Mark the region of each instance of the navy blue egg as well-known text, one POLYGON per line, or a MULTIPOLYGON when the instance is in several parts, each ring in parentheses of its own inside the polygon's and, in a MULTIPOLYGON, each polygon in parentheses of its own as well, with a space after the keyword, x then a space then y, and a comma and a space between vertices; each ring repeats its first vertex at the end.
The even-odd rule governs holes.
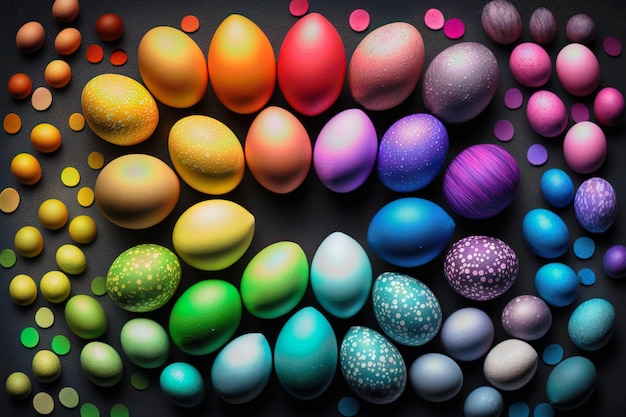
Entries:
POLYGON ((545 200, 551 205, 558 208, 562 208, 568 205, 573 201, 575 193, 574 183, 568 174, 564 171, 558 168, 551 168, 544 172, 541 179, 540 186, 542 194, 545 200))
POLYGON ((567 225, 563 219, 555 213, 547 209, 537 208, 528 212, 524 218, 522 228, 523 236, 529 248, 536 255, 548 259, 555 259, 565 254, 569 248, 570 240, 570 233, 567 225))

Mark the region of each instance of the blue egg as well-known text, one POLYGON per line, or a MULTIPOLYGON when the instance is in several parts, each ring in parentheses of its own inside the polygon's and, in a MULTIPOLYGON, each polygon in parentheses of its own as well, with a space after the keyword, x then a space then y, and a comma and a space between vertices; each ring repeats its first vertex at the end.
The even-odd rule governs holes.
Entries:
POLYGON ((523 237, 529 248, 536 255, 548 259, 555 259, 565 254, 569 248, 570 242, 570 233, 567 225, 562 218, 552 211, 542 208, 537 208, 529 211, 525 216, 523 220, 522 229, 523 237))
POLYGON ((579 224, 587 231, 593 233, 602 233, 606 231, 611 227, 615 220, 617 215, 617 197, 614 189, 610 183, 602 178, 594 177, 586 180, 581 184, 576 192, 574 200, 574 206, 575 216, 579 224))
POLYGON ((556 307, 562 307, 567 306, 573 303, 578 295, 579 289, 579 281, 577 275, 573 269, 562 263, 555 262, 544 265, 536 272, 535 279, 535 287, 539 297, 549 304, 556 307))
POLYGON ((427 353, 418 357, 411 366, 409 373, 410 381, 415 391, 423 398, 432 402, 443 402, 449 400, 458 394, 462 387, 463 383, 463 373, 459 365, 451 358, 440 353, 427 353))
POLYGON ((472 307, 466 307, 455 311, 444 321, 440 331, 442 345, 444 349, 452 358, 463 361, 473 361, 485 355, 489 350, 493 342, 495 331, 493 323, 489 315, 480 309, 472 307))
POLYGON ((551 205, 558 208, 562 208, 567 206, 573 201, 575 193, 574 183, 568 174, 564 171, 558 168, 551 168, 543 173, 540 184, 542 194, 546 201, 551 205))
POLYGON ((596 366, 588 359, 581 356, 573 356, 564 360, 554 367, 548 376, 546 384, 546 392, 548 400, 553 407, 563 410, 569 410, 577 408, 586 402, 591 396, 595 390, 597 375, 596 366))
POLYGON ((488 386, 482 386, 475 389, 466 397, 463 408, 464 416, 467 417, 498 417, 501 415, 504 405, 504 401, 502 396, 499 391, 492 387, 488 386))
POLYGON ((614 329, 615 309, 609 301, 601 298, 594 298, 585 301, 578 305, 571 315, 568 324, 568 333, 570 338, 575 345, 580 348, 587 351, 592 351, 597 350, 605 346, 612 337, 614 329))
POLYGON ((422 113, 417 113, 403 117, 390 126, 381 139, 378 152, 377 165, 378 174, 381 181, 387 188, 399 192, 411 192, 419 190, 430 184, 442 169, 448 152, 449 141, 447 132, 442 122, 433 115, 422 113))
POLYGON ((181 407, 190 408, 197 406, 203 401, 205 394, 205 387, 202 375, 197 368, 192 365, 185 362, 174 362, 165 367, 160 374, 160 386, 164 394, 168 398, 175 404, 181 407))
POLYGON ((455 222, 445 210, 435 203, 425 199, 414 197, 406 197, 392 201, 381 208, 374 216, 369 225, 367 233, 367 241, 370 248, 373 252, 385 261, 397 266, 406 267, 414 267, 423 265, 431 261, 442 253, 450 239, 455 229, 455 222))

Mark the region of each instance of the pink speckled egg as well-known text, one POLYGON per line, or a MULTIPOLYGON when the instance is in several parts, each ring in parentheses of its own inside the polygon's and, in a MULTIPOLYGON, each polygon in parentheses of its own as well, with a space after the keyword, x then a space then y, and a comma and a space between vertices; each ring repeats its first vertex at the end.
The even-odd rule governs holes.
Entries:
POLYGON ((536 43, 529 42, 525 42, 516 46, 511 53, 509 60, 509 65, 512 75, 518 82, 524 86, 533 88, 542 86, 546 84, 551 76, 552 66, 549 56, 545 49, 536 43))
POLYGON ((366 113, 359 109, 348 109, 337 114, 326 123, 318 135, 313 151, 313 165, 319 179, 330 190, 341 193, 353 191, 364 183, 372 171, 375 165, 378 146, 377 134, 374 125, 366 113))
POLYGON ((507 244, 501 240, 490 236, 477 235, 463 238, 454 243, 445 255, 444 264, 444 274, 451 287, 459 294, 466 298, 477 301, 491 300, 500 296, 508 290, 516 280, 519 269, 519 260, 514 250, 507 244))
POLYGON ((605 135, 601 128, 596 124, 590 121, 582 121, 573 125, 566 133, 563 143, 563 151, 566 162, 571 169, 580 174, 588 174, 594 172, 600 168, 606 159, 607 151, 607 143, 605 135))
POLYGON ((600 81, 600 67, 596 55, 586 46, 579 43, 570 43, 561 49, 556 58, 556 70, 557 76, 564 89, 571 94, 578 97, 586 96, 594 92, 598 86, 600 81))
POLYGON ((598 92, 594 100, 593 107, 593 112, 598 123, 604 126, 615 126, 619 124, 623 121, 625 109, 625 102, 624 97, 620 91, 613 87, 605 87, 598 92))
POLYGON ((534 295, 520 295, 510 300, 503 309, 501 319, 502 325, 507 334, 513 337, 527 341, 537 340, 544 336, 549 330, 552 324, 552 314, 550 308, 544 300, 534 295))
POLYGON ((527 103, 526 112, 527 118, 533 131, 542 136, 550 138, 555 137, 563 133, 567 127, 568 119, 568 114, 566 106, 560 98, 553 92, 546 90, 539 90, 532 94, 527 103))

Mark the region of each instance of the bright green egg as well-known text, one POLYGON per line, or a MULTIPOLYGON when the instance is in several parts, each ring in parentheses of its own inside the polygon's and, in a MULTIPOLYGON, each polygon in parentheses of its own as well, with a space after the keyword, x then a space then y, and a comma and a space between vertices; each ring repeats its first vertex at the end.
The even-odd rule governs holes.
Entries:
POLYGON ((147 312, 155 310, 166 304, 173 296, 179 285, 182 273, 181 266, 178 258, 172 251, 165 247, 157 244, 141 244, 125 250, 114 260, 109 269, 106 280, 107 292, 114 302, 123 309, 134 312, 147 312))

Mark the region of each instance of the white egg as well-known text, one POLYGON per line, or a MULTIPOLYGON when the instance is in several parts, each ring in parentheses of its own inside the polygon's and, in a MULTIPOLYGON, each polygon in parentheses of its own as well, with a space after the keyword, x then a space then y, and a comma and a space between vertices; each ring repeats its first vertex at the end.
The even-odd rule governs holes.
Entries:
POLYGON ((535 349, 531 345, 524 341, 517 339, 508 339, 499 343, 490 350, 485 359, 483 366, 483 370, 485 377, 494 387, 506 391, 513 391, 521 388, 527 384, 534 376, 538 365, 538 355, 535 349))

